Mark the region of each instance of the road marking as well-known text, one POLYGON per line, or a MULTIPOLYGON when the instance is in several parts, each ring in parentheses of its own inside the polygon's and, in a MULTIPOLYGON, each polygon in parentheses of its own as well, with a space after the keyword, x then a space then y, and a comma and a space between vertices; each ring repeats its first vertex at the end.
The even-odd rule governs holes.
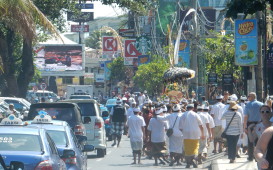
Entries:
POLYGON ((97 162, 98 160, 98 162, 104 159, 101 158, 96 160, 97 162))

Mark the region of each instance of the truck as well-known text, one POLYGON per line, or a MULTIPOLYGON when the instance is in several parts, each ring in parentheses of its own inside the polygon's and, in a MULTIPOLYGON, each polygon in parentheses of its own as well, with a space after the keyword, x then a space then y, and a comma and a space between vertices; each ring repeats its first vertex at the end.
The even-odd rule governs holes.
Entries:
POLYGON ((71 95, 90 95, 92 99, 93 97, 93 86, 91 85, 67 85, 66 98, 66 99, 70 99, 71 95))

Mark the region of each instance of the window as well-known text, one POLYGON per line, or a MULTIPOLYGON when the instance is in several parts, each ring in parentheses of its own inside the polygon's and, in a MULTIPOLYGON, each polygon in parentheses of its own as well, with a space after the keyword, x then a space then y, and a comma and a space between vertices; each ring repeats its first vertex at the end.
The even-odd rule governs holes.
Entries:
POLYGON ((0 134, 0 150, 3 151, 42 151, 40 143, 39 138, 37 135, 19 134, 0 134))
POLYGON ((66 146, 68 142, 67 136, 66 135, 64 131, 59 131, 49 130, 47 131, 49 135, 52 139, 56 145, 64 145, 66 146))
POLYGON ((82 116, 96 116, 96 111, 94 105, 94 103, 77 103, 81 110, 82 114, 82 116))
POLYGON ((85 67, 85 72, 88 73, 88 67, 85 67))
POLYGON ((47 138, 50 148, 52 154, 57 155, 58 155, 58 153, 56 147, 54 143, 48 134, 49 133, 46 134, 47 138))

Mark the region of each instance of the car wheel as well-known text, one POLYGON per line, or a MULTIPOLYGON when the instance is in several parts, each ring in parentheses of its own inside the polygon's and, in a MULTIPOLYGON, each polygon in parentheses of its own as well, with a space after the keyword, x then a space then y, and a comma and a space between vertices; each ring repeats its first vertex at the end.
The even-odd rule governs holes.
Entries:
POLYGON ((97 157, 101 158, 105 156, 105 152, 104 149, 97 149, 97 157))

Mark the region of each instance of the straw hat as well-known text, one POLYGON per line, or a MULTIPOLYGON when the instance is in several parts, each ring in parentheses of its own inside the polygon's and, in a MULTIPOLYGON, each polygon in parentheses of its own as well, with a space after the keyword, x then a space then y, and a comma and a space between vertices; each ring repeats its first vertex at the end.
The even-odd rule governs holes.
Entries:
POLYGON ((229 110, 234 109, 232 110, 237 110, 238 108, 238 106, 236 102, 234 101, 230 101, 229 106, 230 104, 229 109, 229 110))

